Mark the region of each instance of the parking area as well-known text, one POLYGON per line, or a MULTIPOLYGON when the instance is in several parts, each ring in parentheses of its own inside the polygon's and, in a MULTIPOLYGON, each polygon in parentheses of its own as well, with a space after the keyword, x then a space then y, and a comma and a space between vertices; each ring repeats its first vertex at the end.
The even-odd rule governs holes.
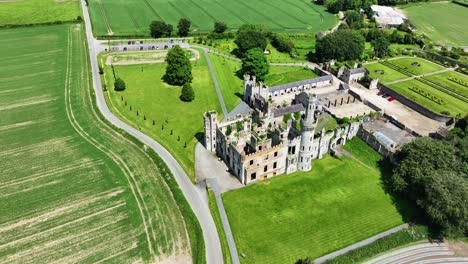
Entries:
POLYGON ((429 118, 404 105, 396 100, 392 101, 388 101, 389 97, 385 98, 381 95, 378 96, 379 90, 375 89, 371 90, 361 86, 354 85, 351 89, 362 97, 360 98, 364 98, 375 105, 384 110, 384 113, 396 117, 398 121, 402 123, 407 127, 419 134, 424 136, 428 136, 429 134, 437 131, 442 124, 439 122, 429 118))
POLYGON ((131 40, 125 43, 109 43, 101 41, 96 47, 98 53, 102 52, 115 51, 133 51, 156 50, 160 50, 169 49, 177 45, 183 48, 189 48, 189 44, 184 40, 168 40, 164 42, 149 41, 145 41, 139 40, 140 41, 131 40))

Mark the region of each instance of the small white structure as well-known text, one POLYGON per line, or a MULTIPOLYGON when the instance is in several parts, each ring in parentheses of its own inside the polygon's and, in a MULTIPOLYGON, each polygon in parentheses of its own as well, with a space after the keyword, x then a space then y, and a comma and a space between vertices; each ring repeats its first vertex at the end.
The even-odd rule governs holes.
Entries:
POLYGON ((379 25, 379 26, 387 28, 393 26, 399 25, 403 23, 407 19, 404 15, 393 8, 391 7, 375 5, 372 5, 371 8, 374 13, 374 16, 376 21, 379 25))

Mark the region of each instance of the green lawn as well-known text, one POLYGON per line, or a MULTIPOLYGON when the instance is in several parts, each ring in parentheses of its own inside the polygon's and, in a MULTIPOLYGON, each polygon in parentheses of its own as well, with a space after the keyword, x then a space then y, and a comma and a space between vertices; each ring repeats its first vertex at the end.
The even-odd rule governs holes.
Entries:
MULTIPOLYGON (((385 194, 380 184, 380 174, 378 170, 370 169, 349 158, 337 159, 327 156, 320 160, 313 160, 313 171, 280 176, 237 190, 223 194, 223 199, 238 248, 239 254, 246 254, 240 261, 244 263, 293 263, 299 258, 310 257, 315 258, 342 248, 394 227, 404 222, 393 204, 390 197, 385 194)), ((376 152, 371 159, 367 154, 361 158, 375 163, 376 152)), ((362 149, 353 154, 359 155, 362 149)), ((378 167, 374 164, 370 164, 374 168, 378 167)))
POLYGON ((449 111, 452 116, 453 116, 459 113, 463 116, 468 112, 468 104, 446 93, 436 89, 417 80, 410 80, 408 81, 402 82, 390 85, 390 89, 391 88, 410 99, 424 106, 437 113, 441 113, 443 111, 449 111), (423 90, 428 93, 437 97, 443 100, 443 104, 439 104, 431 100, 420 94, 409 89, 411 87, 416 87, 423 90))
POLYGON ((468 85, 468 76, 465 75, 457 72, 451 71, 447 72, 446 72, 439 74, 428 76, 426 78, 434 82, 439 83, 447 87, 449 87, 458 93, 468 97, 468 86, 466 86, 456 82, 449 80, 449 78, 455 78, 459 80, 463 81, 468 85))
POLYGON ((312 78, 318 77, 318 75, 308 67, 286 66, 271 66, 269 75, 265 79, 265 84, 269 86, 274 86, 289 83, 312 78))
POLYGON ((405 75, 380 63, 376 62, 378 63, 365 64, 364 66, 369 72, 369 77, 373 79, 379 78, 381 83, 385 83, 402 79, 407 78, 409 77, 405 75))
POLYGON ((317 5, 307 0, 301 0, 295 1, 291 0, 283 1, 277 0, 273 2, 255 1, 204 0, 200 1, 184 0, 165 1, 161 0, 128 1, 118 0, 89 0, 90 10, 94 31, 97 36, 114 35, 149 35, 148 25, 154 20, 162 20, 175 26, 180 18, 187 17, 192 21, 192 32, 212 32, 214 21, 222 21, 227 23, 229 30, 235 30, 243 24, 264 24, 274 31, 290 33, 313 33, 331 28, 338 22, 336 16, 326 12, 324 6, 317 5))
MULTIPOLYGON (((17 1, 13 0, 11 1, 0 1, 0 26, 5 25, 35 24, 38 23, 48 23, 58 21, 75 21, 81 14, 81 9, 79 0, 67 0, 63 1, 53 0, 25 0, 17 1)), ((10 41, 17 41, 20 39, 10 39, 10 41)))
MULTIPOLYGON (((222 114, 211 76, 204 55, 199 60, 192 62, 194 79, 192 83, 196 98, 193 102, 187 103, 180 100, 181 87, 167 85, 161 79, 165 72, 166 64, 151 64, 120 66, 114 66, 116 76, 122 78, 127 84, 126 90, 122 92, 117 92, 110 88, 106 94, 109 104, 114 113, 127 122, 164 145, 178 161, 194 182, 195 178, 194 165, 195 156, 194 149, 197 142, 203 135, 203 112, 211 110, 215 110, 222 114)), ((107 66, 105 70, 108 87, 113 87, 113 77, 111 67, 107 66)))
MULTIPOLYGON (((243 80, 237 76, 237 72, 241 67, 241 63, 237 61, 231 60, 212 53, 209 54, 215 73, 220 86, 221 92, 227 108, 229 112, 236 107, 241 100, 243 92, 243 80)), ((308 68, 293 66, 270 66, 270 73, 265 80, 265 84, 272 86, 296 81, 313 78, 318 76, 317 74, 308 68)))
POLYGON ((434 72, 439 71, 444 69, 445 68, 441 66, 432 62, 419 58, 398 58, 400 59, 390 60, 388 62, 406 70, 410 72, 414 75, 420 75, 434 72))
POLYGON ((174 188, 175 183, 171 176, 162 174, 162 168, 167 169, 163 163, 149 158, 143 151, 142 145, 133 143, 115 131, 96 114, 93 99, 89 59, 82 25, 63 24, 51 26, 39 26, 0 30, 0 57, 3 63, 0 67, 0 172, 0 263, 36 263, 67 262, 94 263, 101 260, 119 263, 164 261, 170 256, 179 256, 180 263, 190 261, 192 251, 195 263, 199 252, 204 253, 203 240, 197 240, 201 231, 180 191, 174 188), (12 43, 11 39, 23 39, 12 43))
POLYGON ((228 111, 232 111, 240 102, 244 91, 243 80, 237 76, 237 71, 240 70, 241 66, 240 62, 232 60, 210 53, 209 56, 213 66, 223 97, 225 103, 228 111))
POLYGON ((216 199, 214 193, 210 190, 208 193, 209 203, 209 207, 211 214, 213 217, 220 240, 222 252, 223 254, 224 263, 227 264, 231 264, 232 260, 226 236, 224 229, 219 211, 216 203, 216 199))
POLYGON ((429 37, 434 43, 445 45, 460 45, 458 46, 468 45, 468 34, 465 33, 468 31, 468 8, 463 6, 448 2, 430 2, 428 3, 416 4, 405 7, 401 7, 406 15, 415 25, 418 32, 423 33, 429 37))

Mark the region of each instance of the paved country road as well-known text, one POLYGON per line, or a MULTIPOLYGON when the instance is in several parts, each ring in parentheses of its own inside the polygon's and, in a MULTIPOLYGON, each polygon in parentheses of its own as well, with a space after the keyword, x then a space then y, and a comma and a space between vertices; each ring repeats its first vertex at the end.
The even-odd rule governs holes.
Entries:
POLYGON ((223 257, 221 249, 220 242, 215 224, 209 210, 208 205, 203 197, 204 193, 201 193, 197 187, 191 182, 185 172, 180 165, 175 159, 167 150, 154 140, 119 119, 111 112, 106 103, 102 89, 100 76, 98 70, 98 66, 95 40, 92 33, 91 24, 87 6, 84 0, 79 2, 81 2, 86 30, 90 60, 92 68, 93 84, 96 96, 96 100, 97 106, 103 116, 115 126, 124 130, 154 150, 162 159, 167 165, 173 174, 175 179, 196 216, 201 226, 205 243, 206 255, 207 263, 212 264, 216 264, 223 263, 223 257))

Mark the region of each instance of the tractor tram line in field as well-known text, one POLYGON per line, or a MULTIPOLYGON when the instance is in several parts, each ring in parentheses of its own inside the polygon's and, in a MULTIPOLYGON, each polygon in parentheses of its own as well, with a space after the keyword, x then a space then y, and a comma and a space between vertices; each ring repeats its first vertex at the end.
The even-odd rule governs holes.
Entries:
MULTIPOLYGON (((120 157, 95 140, 80 127, 73 114, 70 95, 72 72, 72 42, 71 29, 70 27, 69 32, 67 60, 67 73, 65 87, 65 103, 67 115, 70 122, 74 129, 80 136, 105 154, 115 162, 121 169, 127 179, 129 186, 136 201, 138 207, 146 235, 146 238, 150 254, 154 257, 154 251, 150 237, 150 233, 146 218, 148 214, 148 209, 144 203, 143 196, 136 182, 133 174, 120 157), (143 203, 143 208, 141 204, 141 203, 143 203)), ((156 240, 154 230, 151 230, 154 240, 156 240)))

